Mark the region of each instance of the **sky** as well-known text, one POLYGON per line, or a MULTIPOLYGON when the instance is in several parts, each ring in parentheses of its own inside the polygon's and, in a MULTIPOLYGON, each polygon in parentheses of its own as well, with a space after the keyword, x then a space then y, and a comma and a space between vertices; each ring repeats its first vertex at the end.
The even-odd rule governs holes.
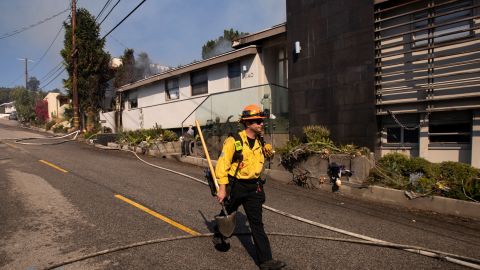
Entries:
MULTIPOLYGON (((126 48, 133 48, 136 54, 146 51, 153 63, 174 67, 190 63, 195 60, 201 60, 201 47, 208 40, 214 39, 223 34, 223 30, 232 28, 239 31, 253 33, 286 21, 286 7, 285 0, 148 0, 107 37, 105 49, 113 57, 120 57, 126 48)), ((67 19, 69 12, 67 11, 37 26, 10 37, 0 39, 0 87, 11 87, 25 84, 24 58, 32 59, 28 63, 29 77, 34 76, 40 80, 40 87, 46 90, 59 89, 63 90, 62 78, 66 78, 66 72, 53 81, 53 76, 48 77, 49 73, 61 60, 60 51, 63 47, 64 33, 60 28, 63 21, 67 19), (56 40, 53 39, 61 31, 56 40), (51 48, 46 52, 51 43, 51 48)), ((20 0, 10 1, 2 0, 0 4, 0 36, 31 25, 57 14, 69 8, 70 0, 20 0)), ((122 0, 101 25, 101 37, 111 29, 142 1, 140 0, 122 0)), ((107 0, 77 0, 77 8, 86 8, 92 15, 97 16, 107 0)), ((112 0, 99 21, 104 17, 118 0, 112 0)))

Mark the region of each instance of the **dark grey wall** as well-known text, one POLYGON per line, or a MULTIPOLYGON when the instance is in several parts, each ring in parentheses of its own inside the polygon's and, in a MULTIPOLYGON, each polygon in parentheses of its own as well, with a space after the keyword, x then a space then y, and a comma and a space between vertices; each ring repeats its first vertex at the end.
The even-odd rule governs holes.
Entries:
POLYGON ((377 130, 375 112, 374 77, 374 43, 373 0, 287 0, 287 45, 289 56, 289 76, 290 128, 291 134, 301 135, 303 125, 318 124, 327 126, 330 130, 334 141, 342 143, 354 143, 360 146, 366 146, 374 150, 377 130), (293 54, 295 41, 300 41, 302 49, 299 55, 293 54))

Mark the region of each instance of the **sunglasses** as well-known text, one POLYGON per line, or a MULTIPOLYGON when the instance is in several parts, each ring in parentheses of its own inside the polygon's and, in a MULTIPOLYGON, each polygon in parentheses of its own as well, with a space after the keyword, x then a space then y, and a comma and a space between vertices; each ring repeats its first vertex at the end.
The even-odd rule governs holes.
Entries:
POLYGON ((262 119, 254 119, 256 120, 251 120, 248 122, 253 123, 254 123, 258 125, 260 125, 264 123, 264 120, 262 119))

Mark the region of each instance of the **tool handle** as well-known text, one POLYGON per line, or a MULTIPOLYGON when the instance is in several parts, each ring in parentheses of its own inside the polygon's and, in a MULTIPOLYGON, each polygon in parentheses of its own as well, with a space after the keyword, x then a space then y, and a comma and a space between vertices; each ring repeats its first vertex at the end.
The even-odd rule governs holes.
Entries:
POLYGON ((205 177, 207 180, 209 187, 210 187, 211 195, 215 197, 217 194, 217 190, 215 184, 213 180, 212 173, 209 169, 205 169, 205 177))
POLYGON ((206 157, 214 184, 217 192, 218 192, 219 188, 214 169, 211 161, 207 147, 204 139, 203 134, 201 130, 200 125, 198 120, 195 120, 196 126, 201 140, 204 152, 206 157))
POLYGON ((222 201, 221 205, 222 207, 222 211, 223 211, 225 216, 228 216, 228 213, 225 207, 225 205, 222 201))

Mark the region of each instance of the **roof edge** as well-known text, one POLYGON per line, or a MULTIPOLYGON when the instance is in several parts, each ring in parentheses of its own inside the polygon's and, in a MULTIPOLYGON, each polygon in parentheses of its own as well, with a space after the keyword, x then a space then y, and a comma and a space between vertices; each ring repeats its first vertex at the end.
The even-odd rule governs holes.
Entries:
POLYGON ((281 34, 286 32, 286 22, 279 24, 271 27, 249 35, 243 36, 232 41, 232 48, 236 48, 247 45, 253 42, 260 40, 277 35, 281 34))

